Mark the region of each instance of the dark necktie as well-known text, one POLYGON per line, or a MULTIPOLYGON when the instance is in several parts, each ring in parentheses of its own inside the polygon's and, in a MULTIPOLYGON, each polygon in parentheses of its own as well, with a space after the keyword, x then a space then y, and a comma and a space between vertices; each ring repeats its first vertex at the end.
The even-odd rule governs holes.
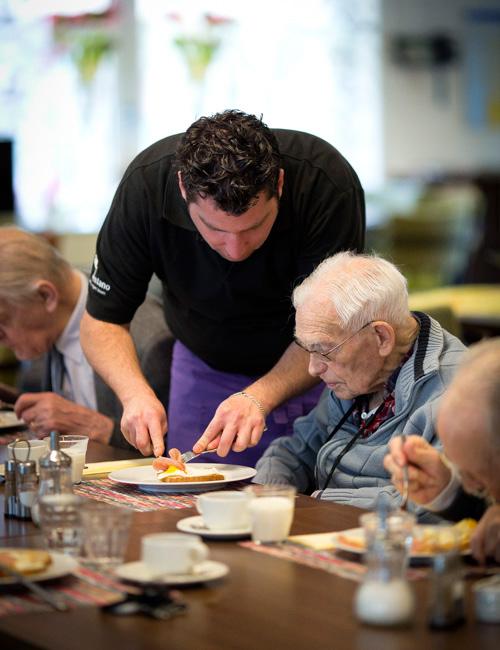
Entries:
POLYGON ((64 357, 54 346, 50 353, 50 362, 51 376, 52 390, 59 394, 63 394, 63 385, 65 370, 64 357))

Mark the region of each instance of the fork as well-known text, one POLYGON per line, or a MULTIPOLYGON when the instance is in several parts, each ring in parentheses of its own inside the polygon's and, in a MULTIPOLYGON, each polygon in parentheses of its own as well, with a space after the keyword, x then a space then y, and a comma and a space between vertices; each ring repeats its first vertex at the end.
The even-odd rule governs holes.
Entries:
POLYGON ((208 450, 205 450, 197 454, 190 450, 185 452, 181 454, 181 460, 184 464, 189 462, 195 458, 203 454, 210 453, 215 453, 216 449, 212 449, 208 450))
MULTIPOLYGON (((400 507, 403 511, 407 510, 407 505, 409 493, 409 480, 408 463, 406 462, 402 469, 403 473, 403 484, 402 499, 400 507)), ((401 434, 402 443, 403 447, 406 441, 406 434, 401 434)))

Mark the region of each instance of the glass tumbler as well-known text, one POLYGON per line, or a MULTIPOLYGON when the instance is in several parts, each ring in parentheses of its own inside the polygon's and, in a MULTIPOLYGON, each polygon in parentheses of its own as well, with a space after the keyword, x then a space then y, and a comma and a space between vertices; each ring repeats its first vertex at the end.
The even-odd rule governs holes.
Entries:
POLYGON ((127 508, 118 507, 102 502, 93 501, 85 503, 81 511, 81 516, 83 527, 83 547, 82 562, 97 569, 109 569, 123 563, 127 546, 129 531, 133 512, 127 508))
POLYGON ((48 549, 73 556, 79 556, 82 544, 82 528, 81 513, 82 499, 71 493, 62 493, 58 494, 48 494, 39 498, 39 521, 48 549))

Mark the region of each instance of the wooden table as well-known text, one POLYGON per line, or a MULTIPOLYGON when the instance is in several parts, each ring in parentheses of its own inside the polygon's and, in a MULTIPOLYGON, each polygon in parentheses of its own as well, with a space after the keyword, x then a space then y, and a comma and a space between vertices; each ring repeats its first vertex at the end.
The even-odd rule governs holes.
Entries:
MULTIPOLYGON (((53 650, 107 650, 150 649, 167 650, 180 648, 192 650, 329 650, 336 649, 379 650, 498 649, 500 630, 498 626, 475 623, 471 609, 470 588, 467 597, 468 616, 466 624, 452 632, 430 632, 426 625, 426 580, 415 583, 418 600, 417 619, 411 628, 397 630, 372 628, 360 625, 353 616, 352 604, 357 583, 289 561, 275 558, 243 548, 235 542, 208 542, 212 559, 226 563, 230 568, 229 576, 220 581, 183 590, 182 595, 189 607, 186 613, 164 623, 141 617, 115 617, 92 607, 80 607, 67 613, 26 614, 0 618, 0 645, 1 649, 46 648, 53 650)), ((296 534, 339 530, 356 526, 360 510, 300 496, 297 501, 292 533, 296 534)), ((174 531, 177 520, 194 514, 191 509, 135 513, 127 555, 128 561, 138 559, 141 535, 157 531, 174 531)), ((0 525, 0 545, 42 545, 39 531, 31 524, 2 521, 0 525)), ((89 447, 90 460, 123 458, 127 453, 94 444, 89 447)))

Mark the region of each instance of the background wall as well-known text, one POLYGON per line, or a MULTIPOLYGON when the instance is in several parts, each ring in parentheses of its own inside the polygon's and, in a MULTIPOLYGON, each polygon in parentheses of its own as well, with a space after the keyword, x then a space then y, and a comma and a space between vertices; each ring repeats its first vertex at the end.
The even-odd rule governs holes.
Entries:
POLYGON ((457 171, 466 172, 500 168, 500 123, 494 128, 471 126, 466 117, 466 63, 464 58, 467 33, 466 11, 472 9, 500 9, 499 0, 383 0, 382 11, 385 51, 383 73, 383 96, 385 167, 388 176, 457 171), (395 64, 390 58, 391 37, 402 34, 423 34, 437 32, 447 33, 455 39, 459 50, 459 60, 441 70, 409 69, 395 64))

